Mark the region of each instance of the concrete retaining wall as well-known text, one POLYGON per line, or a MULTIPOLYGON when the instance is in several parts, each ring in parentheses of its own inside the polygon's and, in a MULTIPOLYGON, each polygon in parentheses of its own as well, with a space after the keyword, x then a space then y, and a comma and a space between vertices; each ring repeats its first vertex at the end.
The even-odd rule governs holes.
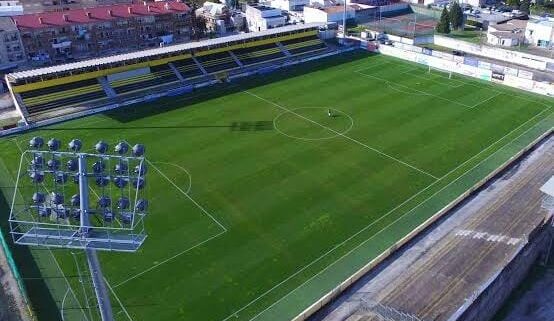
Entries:
POLYGON ((518 252, 513 256, 509 264, 505 266, 503 270, 484 284, 480 293, 476 293, 474 298, 467 300, 467 307, 465 311, 460 310, 460 312, 452 316, 448 321, 488 321, 497 313, 511 293, 525 278, 534 264, 536 263, 538 258, 545 254, 551 239, 551 235, 549 229, 549 221, 544 224, 530 234, 534 236, 527 243, 522 245, 518 252))

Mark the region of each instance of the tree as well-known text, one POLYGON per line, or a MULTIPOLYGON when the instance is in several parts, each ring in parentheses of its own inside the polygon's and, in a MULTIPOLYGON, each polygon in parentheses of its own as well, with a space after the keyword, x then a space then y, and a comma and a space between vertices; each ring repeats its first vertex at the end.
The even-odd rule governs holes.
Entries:
POLYGON ((457 29, 463 29, 464 25, 464 18, 462 10, 457 0, 452 3, 450 10, 449 16, 452 27, 452 28, 457 29))
POLYGON ((445 34, 449 34, 451 32, 450 25, 450 20, 448 11, 445 6, 441 14, 441 16, 439 22, 436 27, 436 31, 439 33, 445 34))
POLYGON ((509 6, 515 8, 515 7, 519 7, 520 3, 520 0, 507 0, 506 3, 509 6))
POLYGON ((522 0, 519 7, 519 10, 527 14, 531 13, 530 12, 530 1, 528 0, 522 0))

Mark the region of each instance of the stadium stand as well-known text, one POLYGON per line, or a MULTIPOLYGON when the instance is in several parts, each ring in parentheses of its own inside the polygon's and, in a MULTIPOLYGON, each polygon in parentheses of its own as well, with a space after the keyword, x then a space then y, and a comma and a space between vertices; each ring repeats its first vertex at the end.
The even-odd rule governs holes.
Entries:
POLYGON ((178 82, 179 80, 168 64, 163 65, 155 66, 150 68, 150 73, 110 82, 110 84, 117 94, 129 93, 153 88, 178 82))
POLYGON ((199 62, 201 63, 208 73, 213 73, 220 72, 240 67, 237 64, 227 51, 223 52, 215 53, 202 56, 196 56, 199 62))
POLYGON ((96 79, 89 79, 72 83, 29 91, 21 94, 21 98, 27 107, 28 112, 31 114, 37 114, 47 110, 63 107, 70 107, 76 105, 86 105, 86 104, 103 98, 107 98, 103 89, 96 79))
POLYGON ((277 59, 284 58, 285 56, 278 46, 274 42, 269 44, 252 47, 233 50, 233 52, 241 62, 245 65, 252 65, 257 63, 266 62, 277 59))
POLYGON ((53 118, 66 118, 72 113, 95 112, 90 109, 103 107, 114 108, 121 105, 177 92, 190 92, 191 88, 225 80, 233 73, 246 76, 268 68, 290 63, 296 60, 301 61, 310 55, 319 56, 327 46, 318 37, 318 31, 322 24, 292 25, 253 33, 237 35, 151 49, 113 56, 17 72, 6 75, 6 82, 18 110, 26 123, 53 118))
POLYGON ((298 38, 287 40, 281 42, 288 51, 293 55, 303 54, 322 50, 326 48, 325 44, 315 35, 311 35, 306 37, 298 38))
POLYGON ((183 59, 183 60, 174 61, 173 64, 182 76, 186 79, 192 79, 203 75, 202 71, 199 69, 192 58, 183 59))

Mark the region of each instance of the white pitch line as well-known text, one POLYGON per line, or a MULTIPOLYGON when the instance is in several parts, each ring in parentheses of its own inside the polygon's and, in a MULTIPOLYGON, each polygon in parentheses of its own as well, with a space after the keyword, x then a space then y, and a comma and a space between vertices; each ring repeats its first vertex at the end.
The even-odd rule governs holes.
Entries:
POLYGON ((361 69, 355 70, 355 72, 360 72, 364 70, 372 69, 372 68, 388 64, 390 64, 390 62, 386 61, 379 61, 381 62, 374 63, 366 67, 361 69))
POLYGON ((118 302, 123 310, 129 321, 133 321, 133 320, 125 307, 121 301, 119 297, 113 289, 107 279, 104 276, 104 280, 106 284, 118 302))
POLYGON ((165 264, 186 253, 214 239, 227 232, 227 228, 223 225, 212 215, 181 188, 173 182, 170 178, 151 162, 148 160, 145 161, 151 166, 181 193, 194 203, 202 212, 213 220, 222 230, 221 232, 212 236, 207 239, 169 257, 145 270, 130 277, 120 282, 113 287, 116 288, 151 271, 155 269, 161 265, 165 264))
POLYGON ((214 239, 227 232, 228 231, 222 231, 215 235, 214 235, 207 239, 199 243, 180 252, 162 261, 143 271, 119 283, 114 286, 114 288, 116 288, 127 283, 132 280, 137 278, 153 270, 161 265, 165 264, 186 253, 193 250, 194 249, 201 246, 206 243, 214 239))
POLYGON ((147 163, 151 166, 161 175, 180 192, 198 207, 202 212, 213 220, 218 226, 222 228, 225 233, 228 229, 221 223, 211 214, 202 206, 188 194, 181 188, 177 185, 169 178, 156 166, 150 161, 146 159, 147 163))
POLYGON ((385 157, 393 160, 397 162, 421 173, 438 180, 439 178, 423 170, 418 168, 395 157, 385 153, 379 150, 361 142, 353 138, 324 125, 317 122, 281 105, 257 95, 249 91, 245 90, 243 92, 247 94, 257 98, 270 104, 283 110, 293 114, 303 119, 321 127, 334 133, 338 136, 343 137, 351 141, 375 152, 385 157))
MULTIPOLYGON (((395 86, 400 86, 410 90, 412 90, 428 96, 436 97, 436 98, 450 102, 456 104, 466 107, 470 107, 472 106, 466 104, 455 101, 438 95, 433 94, 420 90, 407 86, 398 83, 394 83, 395 86)), ((354 72, 358 75, 374 79, 383 82, 387 83, 391 83, 391 81, 378 77, 360 72, 354 72)))
MULTIPOLYGON (((490 158, 499 152, 501 149, 519 138, 536 126, 535 124, 503 146, 468 170, 463 173, 454 180, 418 204, 407 212, 402 215, 394 221, 355 247, 333 262, 311 277, 276 301, 265 309, 260 312, 250 319, 250 321, 254 320, 262 314, 283 300, 301 287, 327 270, 332 266, 369 241, 389 227, 391 226, 420 206, 458 180, 490 158)), ((433 182, 430 186, 435 184, 437 182, 433 182)), ((236 311, 233 315, 237 315, 236 311)), ((229 317, 223 320, 223 321, 227 320, 229 317)), ((429 186, 424 189, 425 191, 429 186)))
POLYGON ((499 96, 501 94, 499 93, 496 94, 488 98, 483 100, 468 108, 468 109, 472 109, 491 100, 499 96))
MULTIPOLYGON (((286 282, 302 272, 310 266, 319 261, 337 248, 343 245, 375 224, 378 221, 374 221, 344 241, 338 244, 302 268, 268 290, 253 300, 221 321, 226 321, 234 317, 239 313, 247 308, 286 282)), ((521 128, 522 127, 539 116, 551 108, 546 108, 540 113, 536 115, 508 133, 490 145, 462 163, 443 176, 438 180, 434 182, 410 197, 378 219, 379 220, 386 217, 434 185, 439 181, 448 176, 469 162, 494 146, 505 138, 521 128)), ((520 137, 531 129, 536 126, 536 124, 518 136, 516 138, 504 145, 505 146, 520 137)), ((429 199, 427 199, 410 209, 410 211, 425 203, 429 199)), ((475 167, 461 174, 458 179, 466 174, 475 167)), ((496 153, 496 152, 485 158, 485 160, 489 158, 496 153)), ((479 163, 476 166, 482 163, 484 160, 479 163)), ((270 308, 269 306, 266 310, 270 308)))

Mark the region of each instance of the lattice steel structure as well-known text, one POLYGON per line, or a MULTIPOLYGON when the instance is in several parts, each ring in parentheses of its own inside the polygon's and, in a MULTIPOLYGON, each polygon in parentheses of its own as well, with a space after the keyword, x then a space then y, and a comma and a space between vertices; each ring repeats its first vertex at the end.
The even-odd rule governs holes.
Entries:
POLYGON ((113 320, 108 291, 105 285, 95 250, 133 252, 138 250, 147 237, 144 226, 144 220, 147 214, 148 202, 146 195, 146 177, 147 169, 144 155, 145 147, 138 143, 131 148, 127 142, 118 142, 111 154, 107 143, 100 141, 94 146, 93 152, 81 152, 82 144, 80 140, 74 139, 69 142, 67 150, 61 150, 62 144, 59 140, 52 138, 45 144, 43 138, 35 137, 29 141, 29 149, 23 152, 21 156, 9 220, 11 236, 16 244, 24 245, 80 249, 85 250, 101 315, 103 320, 113 320))

